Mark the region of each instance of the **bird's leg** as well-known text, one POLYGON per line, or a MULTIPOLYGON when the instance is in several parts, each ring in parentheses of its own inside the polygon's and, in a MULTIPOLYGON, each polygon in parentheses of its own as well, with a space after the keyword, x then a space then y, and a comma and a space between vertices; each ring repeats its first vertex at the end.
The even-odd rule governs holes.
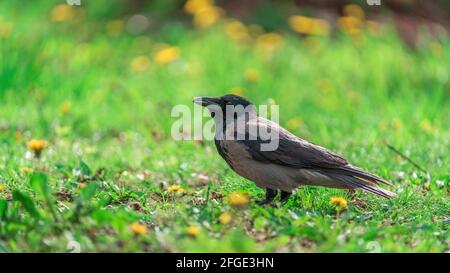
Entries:
POLYGON ((277 194, 277 190, 273 190, 268 188, 266 188, 266 196, 265 200, 262 200, 257 203, 260 205, 265 205, 271 203, 274 199, 277 194))
POLYGON ((282 203, 283 202, 287 201, 289 197, 290 197, 292 193, 291 192, 281 191, 281 195, 280 199, 282 203))

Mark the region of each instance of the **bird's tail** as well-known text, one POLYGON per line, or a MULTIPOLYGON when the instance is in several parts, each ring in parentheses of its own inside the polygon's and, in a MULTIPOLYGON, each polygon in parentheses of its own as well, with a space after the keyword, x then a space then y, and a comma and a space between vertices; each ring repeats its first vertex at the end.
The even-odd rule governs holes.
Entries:
POLYGON ((332 172, 328 171, 326 175, 334 179, 339 181, 352 188, 359 188, 363 190, 382 197, 389 198, 394 198, 398 196, 392 192, 379 187, 377 184, 380 182, 376 180, 370 180, 364 176, 364 178, 355 176, 351 173, 332 172))

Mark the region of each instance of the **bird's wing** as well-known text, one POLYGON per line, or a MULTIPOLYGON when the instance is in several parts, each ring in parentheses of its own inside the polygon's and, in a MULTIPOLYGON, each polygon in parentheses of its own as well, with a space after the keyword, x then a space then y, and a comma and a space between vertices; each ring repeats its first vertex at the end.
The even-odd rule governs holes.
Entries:
POLYGON ((349 163, 344 158, 332 152, 325 148, 302 139, 295 136, 275 123, 263 118, 259 117, 248 122, 248 132, 245 140, 241 141, 256 160, 269 162, 292 167, 305 168, 333 167, 344 166, 349 163), (270 142, 276 143, 278 140, 278 147, 274 150, 264 151, 261 146, 270 142), (261 132, 269 132, 273 138, 265 141, 261 136, 261 132), (251 132, 258 132, 256 136, 251 132), (256 126, 258 129, 251 130, 256 126), (249 136, 249 131, 252 136, 249 136))
POLYGON ((271 140, 262 140, 259 135, 255 136, 251 138, 247 135, 245 140, 239 141, 243 143, 253 159, 261 162, 270 163, 297 168, 301 168, 314 169, 339 175, 345 175, 359 178, 364 180, 363 183, 367 183, 376 184, 381 183, 391 185, 391 183, 375 175, 369 173, 348 163, 343 157, 325 148, 297 137, 275 123, 263 118, 259 117, 248 121, 248 128, 251 133, 258 130, 250 130, 253 126, 257 126, 259 130, 264 130, 274 132, 272 136, 276 136, 279 142, 277 149, 266 151, 260 148, 262 144, 266 144, 271 140), (250 140, 255 138, 257 140, 250 140))

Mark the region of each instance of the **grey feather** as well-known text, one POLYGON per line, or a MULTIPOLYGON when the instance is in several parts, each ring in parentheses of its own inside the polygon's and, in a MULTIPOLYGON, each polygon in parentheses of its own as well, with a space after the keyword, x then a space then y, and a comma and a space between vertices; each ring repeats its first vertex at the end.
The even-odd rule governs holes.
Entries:
POLYGON ((309 142, 297 137, 278 125, 260 117, 255 121, 249 121, 249 123, 258 126, 263 126, 279 132, 279 147, 273 151, 262 151, 261 144, 265 142, 261 139, 251 140, 245 140, 241 141, 254 160, 266 163, 270 163, 298 169, 308 169, 319 172, 345 184, 350 187, 359 188, 390 199, 396 195, 394 193, 381 189, 376 185, 381 184, 392 185, 391 183, 373 174, 367 172, 350 164, 341 156, 332 152, 325 148, 309 142))

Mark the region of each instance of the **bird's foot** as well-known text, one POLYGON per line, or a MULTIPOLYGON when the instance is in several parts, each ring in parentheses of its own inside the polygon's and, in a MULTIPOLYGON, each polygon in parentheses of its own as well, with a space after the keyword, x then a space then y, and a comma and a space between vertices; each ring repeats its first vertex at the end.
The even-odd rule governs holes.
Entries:
POLYGON ((278 191, 267 188, 266 191, 266 198, 263 200, 257 201, 256 203, 261 206, 265 206, 266 205, 271 204, 277 194, 277 192, 278 191))
POLYGON ((291 195, 293 193, 289 192, 281 191, 280 198, 280 200, 283 204, 287 202, 287 201, 291 195))
POLYGON ((265 206, 273 204, 272 201, 274 200, 267 200, 266 199, 257 201, 256 200, 256 204, 260 206, 265 206))

